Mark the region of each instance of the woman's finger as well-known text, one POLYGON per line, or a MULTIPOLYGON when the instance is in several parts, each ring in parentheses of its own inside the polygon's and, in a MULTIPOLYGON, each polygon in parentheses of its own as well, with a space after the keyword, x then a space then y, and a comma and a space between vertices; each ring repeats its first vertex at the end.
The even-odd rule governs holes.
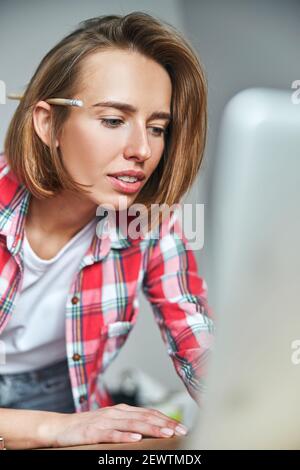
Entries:
POLYGON ((186 433, 186 429, 179 423, 164 415, 158 415, 153 413, 146 409, 139 411, 134 410, 132 411, 128 411, 124 409, 114 410, 114 416, 113 414, 114 419, 133 419, 157 426, 161 428, 168 428, 173 429, 176 435, 183 435, 186 433))
POLYGON ((180 422, 173 418, 169 417, 158 410, 150 408, 137 407, 128 405, 126 404, 119 404, 113 408, 117 408, 130 411, 132 412, 137 411, 135 412, 151 413, 155 416, 159 417, 163 419, 166 419, 171 422, 175 425, 177 426, 179 425, 183 430, 187 431, 186 427, 180 423, 180 422))
POLYGON ((103 429, 99 430, 95 427, 94 440, 95 443, 119 443, 136 442, 142 439, 141 433, 134 433, 127 430, 124 432, 114 429, 103 429))
POLYGON ((159 438, 166 437, 170 437, 174 435, 174 429, 161 427, 154 424, 151 424, 144 421, 133 418, 125 419, 109 419, 109 426, 115 430, 141 434, 145 436, 149 436, 159 438))

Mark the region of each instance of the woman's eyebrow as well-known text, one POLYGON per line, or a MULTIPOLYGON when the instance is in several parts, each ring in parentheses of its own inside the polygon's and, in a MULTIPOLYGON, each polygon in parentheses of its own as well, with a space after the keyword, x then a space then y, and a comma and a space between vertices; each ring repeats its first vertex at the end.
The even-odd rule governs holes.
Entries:
MULTIPOLYGON (((134 114, 138 111, 137 108, 130 104, 122 102, 114 101, 103 101, 95 104, 91 106, 91 108, 104 107, 108 107, 118 109, 124 112, 126 112, 130 114, 134 114)), ((151 114, 150 119, 164 119, 170 121, 171 121, 171 114, 167 112, 161 111, 156 111, 151 114)))

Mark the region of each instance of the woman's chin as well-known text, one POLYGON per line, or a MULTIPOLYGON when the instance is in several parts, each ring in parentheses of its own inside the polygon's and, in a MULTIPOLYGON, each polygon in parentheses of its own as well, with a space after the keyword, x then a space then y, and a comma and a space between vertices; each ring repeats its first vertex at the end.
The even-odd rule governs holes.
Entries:
POLYGON ((96 193, 92 198, 94 203, 95 202, 98 206, 109 206, 107 207, 118 211, 123 210, 128 208, 133 204, 136 197, 120 194, 108 194, 104 196, 102 192, 101 196, 99 193, 99 197, 96 193))

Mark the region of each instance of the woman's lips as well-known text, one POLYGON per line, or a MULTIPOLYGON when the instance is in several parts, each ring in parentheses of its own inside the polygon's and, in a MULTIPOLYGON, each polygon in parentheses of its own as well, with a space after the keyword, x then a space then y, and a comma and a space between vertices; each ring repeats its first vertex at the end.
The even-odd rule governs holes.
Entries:
POLYGON ((143 181, 139 180, 134 183, 130 183, 123 181, 120 180, 115 177, 107 175, 107 176, 111 183, 114 188, 115 189, 124 193, 131 194, 137 192, 141 187, 143 183, 143 181))

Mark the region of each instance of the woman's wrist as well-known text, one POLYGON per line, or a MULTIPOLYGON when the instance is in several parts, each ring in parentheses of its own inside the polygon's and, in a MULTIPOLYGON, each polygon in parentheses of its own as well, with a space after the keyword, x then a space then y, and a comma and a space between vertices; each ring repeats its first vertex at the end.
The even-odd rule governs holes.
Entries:
POLYGON ((59 413, 33 410, 9 409, 0 408, 0 434, 4 439, 5 447, 8 449, 28 449, 55 446, 56 440, 56 436, 63 428, 63 418, 69 416, 59 413))
POLYGON ((39 447, 60 447, 59 443, 57 439, 58 435, 60 435, 63 430, 67 425, 67 423, 71 418, 71 414, 56 413, 52 412, 50 413, 46 413, 45 419, 42 419, 38 427, 37 432, 38 437, 39 447))

